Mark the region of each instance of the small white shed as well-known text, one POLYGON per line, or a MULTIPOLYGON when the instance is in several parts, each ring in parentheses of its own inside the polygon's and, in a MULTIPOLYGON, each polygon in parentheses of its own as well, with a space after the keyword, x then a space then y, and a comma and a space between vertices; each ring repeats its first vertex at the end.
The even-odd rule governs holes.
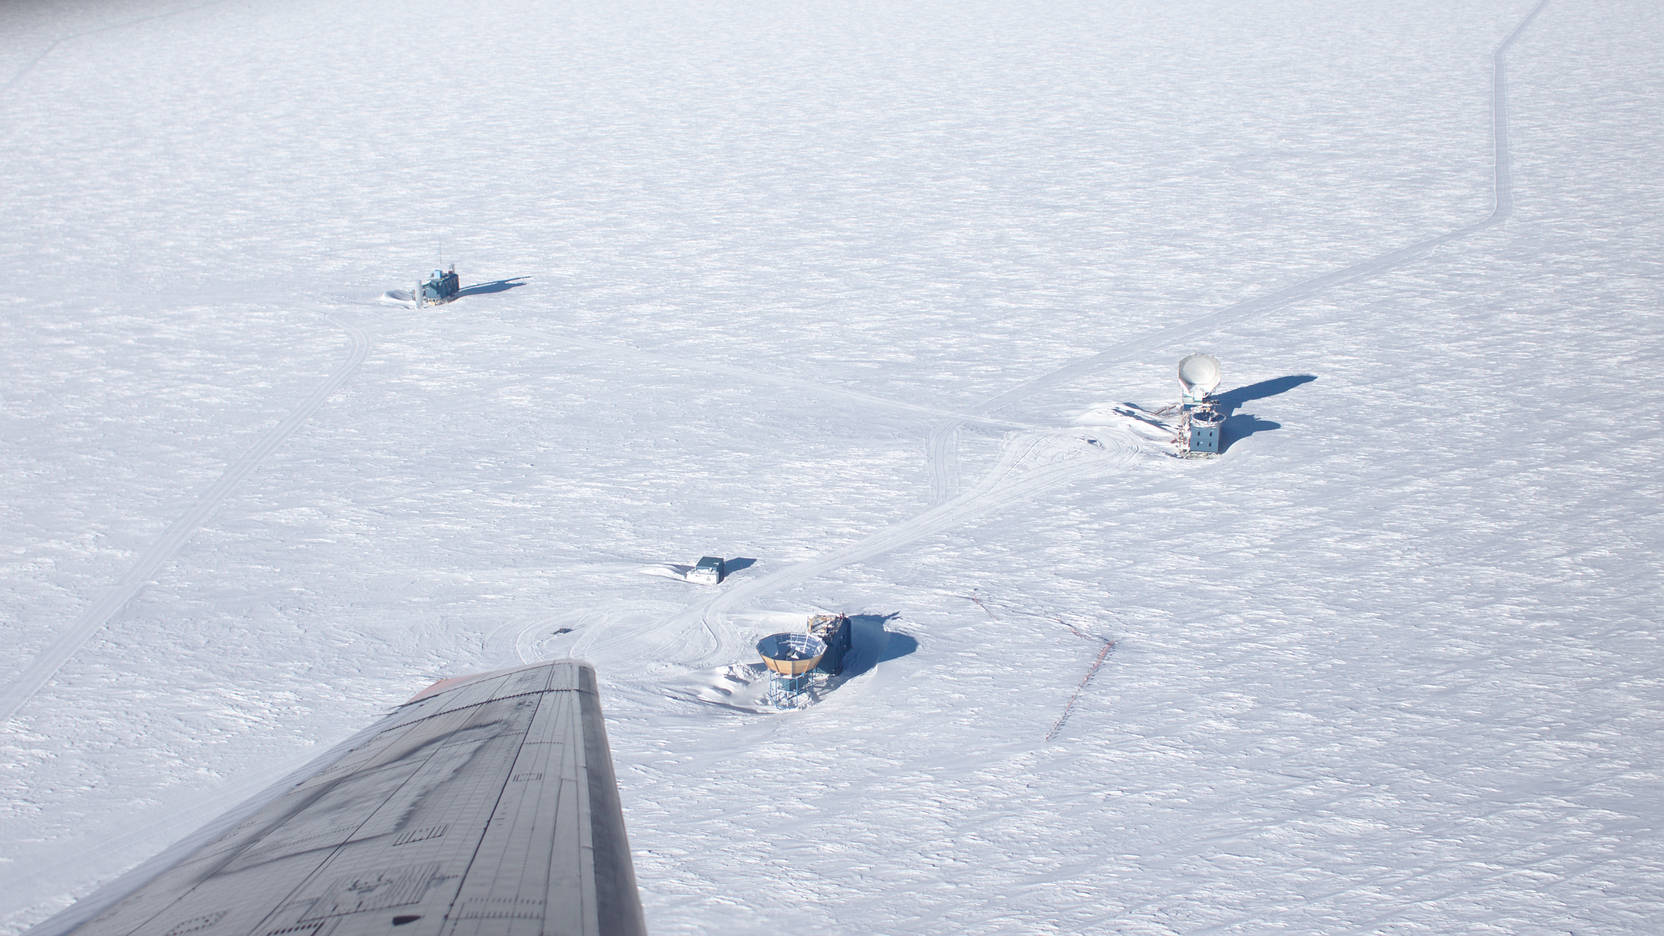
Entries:
POLYGON ((714 585, 721 582, 725 574, 725 563, 723 558, 706 556, 699 559, 696 565, 687 572, 686 577, 688 581, 700 584, 714 585))

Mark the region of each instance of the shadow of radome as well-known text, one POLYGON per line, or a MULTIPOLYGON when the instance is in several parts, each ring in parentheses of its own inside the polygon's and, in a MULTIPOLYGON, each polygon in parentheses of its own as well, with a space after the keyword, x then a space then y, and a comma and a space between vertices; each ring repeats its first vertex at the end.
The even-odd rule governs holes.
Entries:
POLYGON ((1281 428, 1281 424, 1272 421, 1260 419, 1250 414, 1239 414, 1229 417, 1223 424, 1220 431, 1220 451, 1225 452, 1235 443, 1258 432, 1275 430, 1281 428))
POLYGON ((1292 375, 1267 380, 1215 394, 1212 398, 1215 404, 1222 414, 1228 417, 1244 403, 1277 395, 1299 386, 1317 380, 1316 375, 1292 375))
POLYGON ((1220 453, 1228 451, 1233 444, 1258 432, 1280 429, 1280 423, 1261 419, 1254 415, 1235 412, 1245 403, 1278 395, 1317 379, 1314 374, 1284 376, 1229 390, 1212 396, 1216 407, 1225 420, 1220 430, 1220 453))

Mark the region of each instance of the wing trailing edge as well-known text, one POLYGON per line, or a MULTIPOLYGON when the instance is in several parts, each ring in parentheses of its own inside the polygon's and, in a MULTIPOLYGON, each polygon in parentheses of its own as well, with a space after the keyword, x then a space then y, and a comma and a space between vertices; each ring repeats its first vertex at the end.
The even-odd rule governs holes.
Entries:
POLYGON ((440 682, 276 786, 109 887, 29 932, 29 936, 537 936, 544 934, 635 936, 645 930, 593 668, 584 663, 562 661, 440 682))

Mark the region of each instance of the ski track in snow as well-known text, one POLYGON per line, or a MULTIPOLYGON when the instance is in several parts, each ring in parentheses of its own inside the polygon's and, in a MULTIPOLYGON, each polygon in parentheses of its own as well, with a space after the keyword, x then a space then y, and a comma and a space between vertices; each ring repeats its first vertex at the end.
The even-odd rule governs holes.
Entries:
POLYGON ((1090 445, 1078 430, 1036 434, 1007 435, 999 461, 971 489, 903 521, 847 546, 728 588, 702 605, 691 609, 678 619, 684 632, 693 630, 687 623, 695 620, 706 627, 710 646, 704 655, 689 662, 696 666, 710 666, 742 655, 751 648, 727 624, 728 615, 738 609, 747 609, 767 594, 812 580, 841 567, 879 557, 1007 505, 1027 500, 1047 489, 1126 468, 1136 462, 1145 449, 1131 431, 1097 434, 1113 443, 1112 449, 1090 445), (721 638, 711 627, 721 626, 721 638))
POLYGON ((576 635, 564 655, 576 657, 626 645, 663 668, 672 665, 693 670, 710 669, 749 655, 752 637, 733 625, 729 615, 755 610, 758 601, 773 592, 809 581, 842 567, 875 558, 1011 504, 1027 500, 1046 490, 1126 468, 1150 453, 1134 430, 1094 426, 1095 443, 1085 441, 1082 429, 1008 434, 999 461, 974 486, 951 500, 838 549, 760 576, 729 580, 720 591, 677 612, 669 608, 627 605, 570 612, 521 627, 509 638, 515 658, 527 663, 547 658, 551 650, 550 632, 568 627, 576 635))
POLYGON ((157 571, 224 502, 235 488, 322 406, 325 401, 348 380, 364 361, 369 349, 368 335, 357 326, 334 322, 348 332, 352 343, 346 358, 281 421, 270 429, 211 485, 188 511, 175 520, 154 543, 144 550, 121 578, 67 627, 51 645, 0 691, 0 720, 12 718, 58 672, 60 668, 150 581, 157 571))
MULTIPOLYGON (((748 759, 755 751, 723 751, 689 756, 688 749, 726 740, 708 718, 658 723, 639 709, 642 697, 721 705, 708 695, 681 691, 680 679, 753 656, 745 628, 768 615, 759 611, 770 597, 1024 502, 1044 504, 1048 493, 1154 464, 1150 434, 1133 423, 1067 429, 1000 417, 1001 413, 1069 382, 1137 357, 1172 352, 1168 345, 1205 336, 1212 328, 1248 320, 1427 259, 1438 248, 1473 236, 1508 219, 1514 208, 1504 55, 1549 3, 1540 0, 1492 51, 1490 106, 1494 141, 1491 213, 1474 222, 1169 327, 1148 332, 1022 381, 1021 365, 1012 366, 1016 384, 976 405, 933 407, 790 376, 677 357, 673 361, 706 372, 930 420, 923 446, 929 498, 918 513, 866 534, 843 531, 830 549, 778 570, 764 563, 689 602, 618 598, 601 591, 530 620, 515 615, 483 633, 485 657, 526 661, 593 653, 616 660, 644 661, 643 674, 607 673, 608 682, 627 691, 619 704, 630 754, 619 763, 634 833, 639 815, 638 875, 661 930, 697 932, 714 921, 734 933, 799 928, 791 911, 759 897, 756 883, 794 889, 795 903, 826 915, 810 922, 841 931, 1256 933, 1269 925, 1300 932, 1450 931, 1453 927, 1507 930, 1507 908, 1499 908, 1515 892, 1602 897, 1617 909, 1601 910, 1609 921, 1627 910, 1656 908, 1646 893, 1623 894, 1624 885, 1645 892, 1645 854, 1617 867, 1599 848, 1627 833, 1640 850, 1652 841, 1655 820, 1619 799, 1651 782, 1640 760, 1618 766, 1621 789, 1608 773, 1593 780, 1553 779, 1553 765, 1526 764, 1525 777, 1488 776, 1491 759, 1455 764, 1478 779, 1449 782, 1435 769, 1420 777, 1414 749, 1409 761, 1375 761, 1377 775, 1330 768, 1332 746, 1291 767, 1278 763, 1277 736, 1231 726, 1223 739, 1195 740, 1215 730, 1234 704, 1249 707, 1249 700, 1220 700, 1193 693, 1185 701, 1200 708, 1157 720, 1158 733, 1085 741, 1086 726, 1102 731, 1104 712, 1089 690, 1106 659, 1120 659, 1115 641, 1077 630, 1076 636, 1102 642, 1078 685, 1072 663, 1057 673, 1021 675, 1031 696, 1055 689, 1061 710, 1047 740, 1072 727, 1053 751, 1084 763, 1093 756, 1189 757, 1205 764, 1236 739, 1270 746, 1238 752, 1254 763, 1247 781, 1233 757, 1214 757, 1224 775, 1199 776, 1196 771, 1163 774, 1132 794, 1161 802, 1142 811, 1106 811, 1102 822, 1085 798, 1103 795, 1094 782, 1035 784, 998 773, 1033 763, 967 765, 911 762, 883 744, 847 744, 848 764, 816 773, 816 753, 806 758, 805 781, 791 791, 820 809, 826 838, 798 847, 789 835, 769 839, 759 820, 735 818, 744 799, 726 791, 758 782, 727 762, 748 759), (1510 817, 1566 801, 1559 821, 1581 824, 1580 840, 1510 817), (1000 438, 992 467, 962 474, 960 448, 967 432, 979 443, 1000 438), (1085 828, 1107 844, 1070 859, 1068 844, 1047 841, 1085 828), (1479 808, 1421 808, 1442 792, 1458 791, 1479 808), (1392 825, 1391 839, 1368 824, 1377 818, 1376 804, 1399 807, 1381 826, 1392 825), (1415 926, 1415 907, 1427 906, 1442 925, 1415 926), (876 788, 860 797, 842 796, 850 778, 876 788), (791 867, 794 856, 813 855, 803 865, 828 874, 803 874, 791 867), (1198 802, 1213 808, 1207 821, 1189 823, 1198 802), (1230 882, 1251 878, 1252 900, 1230 882), (1148 822, 1176 817, 1171 829, 1152 829, 1148 822), (929 783, 929 794, 904 788, 905 782, 929 783), (1080 443, 1087 432, 1107 448, 1080 443), (760 923, 757 914, 782 915, 760 923)), ((66 643, 66 654, 14 703, 15 685, 0 693, 0 715, 13 715, 204 524, 238 481, 227 482, 242 460, 26 673, 39 675, 66 643)), ((87 830, 9 881, 35 887, 69 878, 97 849, 135 847, 176 833, 205 810, 214 812, 261 784, 258 781, 220 788, 182 809, 177 795, 163 808, 125 815, 107 837, 87 830)), ((909 679, 908 666, 881 667, 795 724, 843 719, 876 737, 886 727, 878 720, 906 718, 920 696, 982 690, 948 678, 928 692, 873 692, 879 682, 909 679)), ((1478 702, 1454 701, 1428 718, 1489 719, 1483 738, 1531 754, 1519 738, 1588 728, 1577 744, 1602 749, 1594 724, 1546 724, 1540 707, 1518 714, 1475 713, 1478 702)), ((534 329, 544 341, 559 341, 645 364, 672 361, 672 355, 547 329, 534 329)), ((1419 677, 1455 696, 1465 674, 1490 672, 1477 663, 1506 665, 1507 658, 1499 651, 1465 656, 1419 677)), ((1380 693, 1314 708, 1317 714, 1352 715, 1375 699, 1406 706, 1426 697, 1380 693)), ((1034 708, 1043 713, 1004 739, 1016 747, 1035 740, 1058 709, 1043 700, 1034 708)), ((1273 693, 1254 714, 1261 723, 1310 712, 1273 693)), ((1183 667, 1209 659, 1190 645, 1184 662, 1163 675, 1193 687, 1183 667)), ((1143 668, 1153 661, 1146 655, 1153 641, 1126 640, 1123 651, 1143 668)), ((620 576, 662 572, 634 563, 599 564, 620 576)), ((1377 732, 1371 740, 1381 745, 1387 728, 1423 724, 1412 719, 1366 724, 1377 732)), ((934 731, 961 727, 952 715, 916 723, 934 731)), ((917 631, 941 655, 952 634, 917 631)), ((9 88, 66 39, 59 39, 12 77, 9 88)), ((369 341, 355 329, 353 355, 361 362, 369 341)), ((1402 243, 1418 235, 1414 228, 1374 243, 1402 243)), ((1460 224, 1462 215, 1442 217, 1437 227, 1460 224)), ((1463 214, 1482 211, 1482 191, 1463 214)), ((1090 654, 1068 642, 1083 666, 1090 654)), ((1176 631, 1156 633, 1162 640, 1184 639, 1176 631)), ((1642 678, 1637 673, 1610 674, 1617 681, 1642 678)), ((1139 705, 1136 691, 1115 705, 1139 705)), ((775 720, 777 741, 789 720, 775 720)), ((1466 48, 1482 48, 1494 30, 1466 48)), ((967 734, 969 750, 985 739, 967 734)), ((1468 176, 1483 179, 1482 162, 1468 176)), ((1344 315, 1335 318, 1342 331, 1350 324, 1344 315)))
MULTIPOLYGON (((704 654, 685 660, 691 666, 710 666, 750 649, 726 623, 727 615, 783 588, 801 584, 843 566, 879 556, 949 528, 968 519, 1075 477, 1073 466, 1051 466, 1005 488, 1000 483, 1040 444, 1032 438, 1017 457, 1009 435, 1000 461, 969 491, 960 494, 957 450, 961 428, 971 424, 997 424, 996 413, 1042 391, 1090 373, 1111 362, 1208 333, 1219 325, 1238 321, 1319 295, 1335 287, 1388 273, 1427 255, 1439 246, 1466 238, 1502 222, 1512 213, 1512 182, 1507 140, 1505 54, 1550 0, 1541 0, 1493 50, 1491 93, 1494 141, 1493 181, 1496 202, 1485 219, 1170 327, 1156 331, 1070 363, 992 397, 973 408, 974 415, 932 426, 926 444, 933 506, 914 517, 842 549, 742 583, 681 614, 668 626, 644 625, 608 635, 608 644, 620 640, 651 644, 657 652, 670 653, 698 635, 692 621, 703 631, 704 654)), ((845 397, 870 404, 897 405, 865 394, 844 392, 845 397)), ((596 637, 586 636, 575 653, 595 646, 596 637)), ((753 380, 758 374, 736 368, 726 371, 753 380)), ((1139 451, 1135 443, 1121 451, 1129 456, 1139 451)))
MULTIPOLYGON (((996 431, 1034 430, 1044 428, 1029 423, 974 413, 958 412, 926 404, 888 398, 821 381, 807 380, 755 368, 743 368, 710 361, 698 361, 695 366, 708 374, 728 376, 750 384, 765 384, 802 392, 807 395, 838 399, 874 409, 941 419, 946 418, 956 420, 955 425, 977 425, 996 431)), ((686 357, 644 350, 615 342, 601 341, 566 332, 559 335, 558 340, 575 347, 591 349, 613 356, 649 364, 675 363, 690 364, 686 357)), ((513 329, 523 334, 547 340, 549 333, 520 326, 513 329)))
MULTIPOLYGON (((1088 687, 1115 646, 1115 640, 1102 640, 1100 649, 1079 684, 1071 695, 1062 713, 1046 734, 1045 739, 1048 743, 1056 739, 1066 725, 1081 695, 1088 687)), ((1077 631, 1078 636, 1085 636, 1077 631)))
MULTIPOLYGON (((996 416, 1000 411, 1038 393, 1090 373, 1111 362, 1208 333, 1212 329, 1316 296, 1335 287, 1385 274, 1428 255, 1436 247, 1472 236, 1502 222, 1512 213, 1512 185, 1507 143, 1505 54, 1549 1, 1541 0, 1493 50, 1492 86, 1494 206, 1485 219, 1139 337, 1067 364, 985 400, 968 414, 959 414, 930 428, 926 443, 932 508, 852 544, 731 587, 664 622, 650 616, 608 615, 608 627, 587 626, 568 652, 574 656, 625 643, 649 651, 644 656, 697 669, 715 666, 749 653, 748 640, 728 621, 731 614, 752 609, 767 595, 811 580, 842 567, 880 556, 1052 487, 1107 470, 1101 461, 1084 468, 1066 460, 1037 469, 1012 484, 1003 483, 1052 436, 996 416), (961 492, 957 451, 961 430, 971 424, 1008 431, 1000 460, 969 490, 961 492)), ((939 409, 737 367, 706 363, 704 369, 729 376, 831 395, 869 406, 940 415, 939 409)), ((535 638, 549 626, 541 621, 522 629, 515 638, 515 656, 526 663, 539 659, 544 644, 535 638)), ((614 354, 659 360, 662 356, 612 343, 567 336, 569 343, 614 354)), ((1141 451, 1135 437, 1120 432, 1114 464, 1124 467, 1141 451)), ((1080 693, 1079 689, 1046 739, 1056 737, 1080 693)), ((1098 669, 1095 664, 1080 688, 1084 688, 1098 669)))
MULTIPOLYGON (((1548 3, 1541 0, 1494 49, 1492 56, 1491 103, 1493 130, 1493 209, 1484 219, 1248 300, 1228 306, 1177 325, 1152 332, 1075 361, 986 399, 973 410, 984 419, 1031 396, 1094 372, 1104 366, 1200 338, 1220 326, 1242 321, 1319 295, 1332 288, 1386 274, 1424 257, 1440 246, 1468 238, 1508 219, 1513 209, 1511 168, 1507 130, 1505 54, 1548 3)), ((928 443, 933 498, 950 497, 957 483, 957 445, 962 422, 933 428, 928 443)))
POLYGON ((228 0, 209 0, 209 2, 162 12, 93 28, 61 37, 52 41, 36 55, 17 69, 0 91, 9 92, 42 62, 63 45, 78 39, 126 28, 143 23, 164 19, 184 13, 198 11, 223 4, 228 0))

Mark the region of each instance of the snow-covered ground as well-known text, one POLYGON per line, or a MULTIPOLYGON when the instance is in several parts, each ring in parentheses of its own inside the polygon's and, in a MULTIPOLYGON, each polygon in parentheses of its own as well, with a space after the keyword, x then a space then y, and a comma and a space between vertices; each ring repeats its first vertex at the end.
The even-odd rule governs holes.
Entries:
POLYGON ((83 0, 0 5, 0 276, 0 934, 21 933, 441 677, 572 653, 597 664, 648 923, 653 933, 1664 933, 1664 647, 1659 639, 1664 331, 1664 9, 1642 0, 1360 3, 1246 2, 566 3, 83 0), (755 712, 751 642, 816 608, 857 615, 855 675, 806 710, 755 712), (1221 459, 1179 461, 1129 409, 1173 402, 1177 359, 1199 349, 1219 356, 1234 413, 1221 459), (436 311, 379 302, 443 261, 484 289, 436 311), (752 560, 714 589, 656 574, 705 554, 752 560))

